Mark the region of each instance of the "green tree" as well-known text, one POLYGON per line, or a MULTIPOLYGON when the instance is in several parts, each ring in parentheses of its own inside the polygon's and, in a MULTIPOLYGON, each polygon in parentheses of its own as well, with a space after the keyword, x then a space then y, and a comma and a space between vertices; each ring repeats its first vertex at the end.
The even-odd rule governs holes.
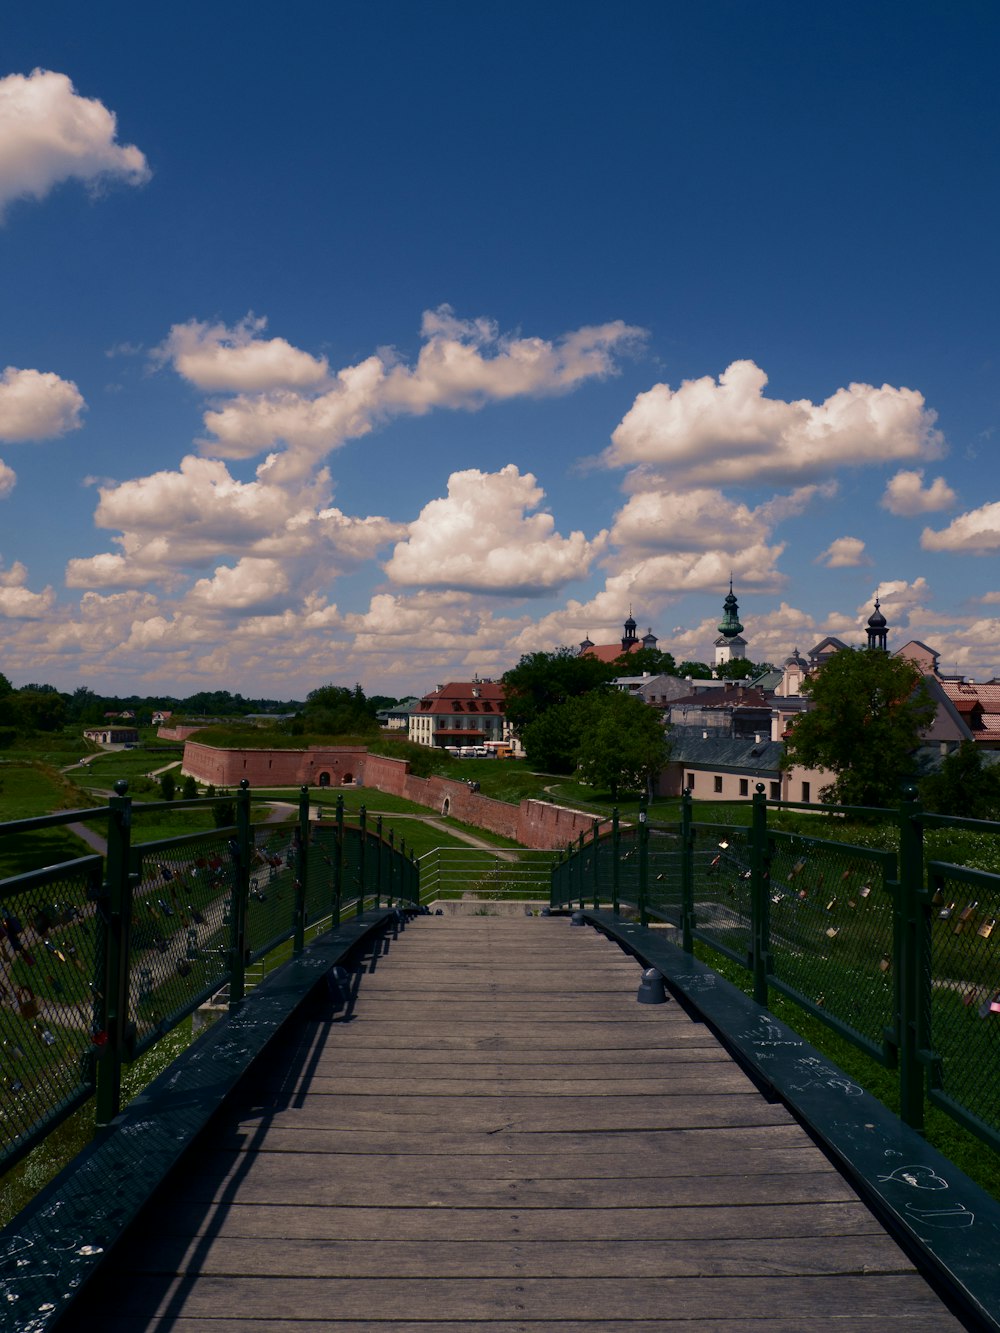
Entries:
POLYGON ((567 646, 552 652, 536 652, 522 656, 517 666, 505 673, 502 679, 505 692, 505 707, 508 720, 518 736, 538 717, 552 707, 601 687, 620 673, 614 665, 605 663, 590 655, 582 655, 567 646))
POLYGON ((712 669, 708 664, 697 661, 686 660, 677 667, 676 673, 680 678, 705 679, 712 679, 712 669))
POLYGON ((176 781, 174 775, 170 770, 161 775, 159 781, 161 796, 164 801, 173 801, 176 790, 176 781))
POLYGON ((12 726, 14 719, 14 708, 13 701, 15 694, 14 688, 6 676, 0 673, 0 726, 12 726))
POLYGON ((756 663, 744 658, 734 658, 716 667, 716 673, 719 678, 731 680, 751 680, 772 670, 771 664, 766 662, 756 663))
POLYGON ((982 751, 973 740, 964 740, 959 747, 946 756, 937 772, 926 777, 920 784, 921 797, 928 810, 945 815, 958 815, 978 819, 997 820, 1000 816, 1000 767, 985 764, 982 751))
POLYGON ((198 794, 196 779, 192 775, 188 774, 184 779, 182 786, 182 798, 188 800, 197 798, 198 794))
POLYGON ((925 687, 921 673, 913 662, 876 650, 848 648, 835 652, 801 688, 812 699, 812 709, 796 718, 786 743, 783 768, 798 764, 831 772, 835 779, 819 793, 823 801, 853 805, 884 806, 898 802, 901 784, 913 774, 913 755, 922 731, 934 718, 935 705, 925 687))
POLYGON ((615 675, 641 675, 645 673, 652 675, 677 675, 677 668, 673 654, 654 648, 640 648, 630 653, 623 653, 614 661, 615 675))
POLYGON ((581 743, 600 695, 598 691, 576 696, 553 705, 538 715, 524 727, 521 738, 527 760, 532 767, 547 773, 571 774, 576 770, 581 743))
POLYGON ((599 791, 608 791, 615 801, 623 791, 643 791, 668 761, 670 749, 660 713, 637 698, 621 690, 614 690, 591 697, 589 713, 578 751, 578 772, 581 778, 599 791))
POLYGON ((330 735, 355 735, 373 731, 377 729, 374 711, 370 706, 360 685, 356 684, 353 690, 346 687, 329 684, 313 691, 308 695, 302 719, 305 732, 320 733, 330 735))
POLYGON ((51 687, 25 686, 15 692, 11 700, 14 712, 14 725, 26 732, 53 732, 61 729, 66 722, 66 700, 51 687))
POLYGON ((236 824, 237 813, 235 800, 219 799, 212 806, 213 821, 216 828, 225 828, 236 824))

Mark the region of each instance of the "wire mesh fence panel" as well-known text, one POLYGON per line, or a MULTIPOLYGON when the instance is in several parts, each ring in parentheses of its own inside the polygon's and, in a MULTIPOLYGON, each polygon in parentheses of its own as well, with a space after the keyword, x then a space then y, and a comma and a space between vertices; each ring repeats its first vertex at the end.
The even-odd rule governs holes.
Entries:
POLYGON ((930 910, 927 928, 930 977, 929 1042, 937 1058, 932 1068, 930 1099, 954 1113, 969 1115, 995 1144, 1000 1138, 1000 876, 939 862, 927 863, 930 910))
POLYGON ((682 863, 681 856, 682 844, 679 832, 654 827, 649 833, 647 903, 649 911, 657 917, 676 926, 680 926, 682 899, 682 863))
POLYGON ((0 1165, 10 1162, 90 1094, 94 1085, 94 1058, 103 1041, 104 935, 99 903, 102 878, 102 859, 94 856, 9 879, 0 884, 0 1112, 0 1165))
POLYGON ((332 826, 314 825, 311 830, 305 900, 307 924, 313 924, 331 917, 338 908, 335 899, 336 883, 337 831, 332 826))
POLYGON ((737 825, 694 824, 692 830, 694 836, 692 870, 695 934, 700 939, 742 964, 747 965, 751 949, 751 860, 750 827, 737 825))
POLYGON ((884 1035, 893 1022, 898 978, 893 975, 895 855, 867 848, 776 832, 770 834, 769 982, 830 1022, 877 1058, 886 1059, 884 1035))
POLYGON ((291 935, 293 931, 296 888, 298 881, 298 827, 283 826, 276 828, 263 825, 252 828, 253 846, 250 869, 246 915, 245 943, 250 959, 257 959, 291 935))
POLYGON ((132 866, 137 878, 133 891, 131 928, 129 939, 129 1015, 137 1034, 136 1051, 144 1050, 223 985, 229 978, 231 912, 236 874, 234 830, 223 830, 132 847, 132 866))
POLYGON ((634 825, 621 827, 619 837, 619 901, 623 906, 636 907, 640 904, 641 892, 639 828, 634 825))
POLYGON ((364 854, 365 848, 360 828, 346 824, 343 829, 342 894, 342 909, 356 911, 363 896, 362 874, 365 860, 364 854))
POLYGON ((593 860, 594 872, 591 889, 592 901, 598 906, 611 904, 615 889, 615 866, 617 846, 611 833, 606 833, 593 844, 593 860))

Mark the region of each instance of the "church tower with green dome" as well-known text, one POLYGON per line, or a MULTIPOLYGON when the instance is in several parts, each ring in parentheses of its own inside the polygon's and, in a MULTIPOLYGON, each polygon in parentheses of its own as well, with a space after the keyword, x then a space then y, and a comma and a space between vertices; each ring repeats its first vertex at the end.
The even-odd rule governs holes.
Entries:
POLYGON ((714 641, 716 667, 733 659, 746 657, 747 642, 742 636, 743 626, 739 620, 737 599, 733 591, 731 578, 729 592, 724 601, 723 617, 718 626, 720 637, 714 641))

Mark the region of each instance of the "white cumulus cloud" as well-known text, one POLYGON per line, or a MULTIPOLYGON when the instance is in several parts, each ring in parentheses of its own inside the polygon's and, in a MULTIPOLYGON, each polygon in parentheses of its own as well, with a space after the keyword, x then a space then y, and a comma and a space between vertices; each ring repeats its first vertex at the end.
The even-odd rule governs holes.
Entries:
POLYGON ((231 328, 220 323, 212 325, 194 320, 172 326, 168 337, 153 354, 154 363, 172 362, 177 373, 200 389, 209 391, 258 392, 282 388, 311 387, 324 381, 329 373, 326 358, 315 358, 279 337, 266 339, 259 336, 266 327, 266 319, 249 316, 231 328))
POLYGON ((942 476, 937 477, 927 488, 923 484, 924 470, 900 470, 889 480, 880 503, 883 508, 898 516, 912 516, 946 509, 956 504, 957 496, 942 476))
POLYGON ((199 579, 186 598, 186 604, 221 611, 267 608, 281 603, 289 585, 287 574, 278 561, 248 557, 238 561, 235 567, 219 566, 211 579, 199 579))
POLYGON ((865 542, 859 538, 844 536, 833 541, 828 548, 817 557, 815 563, 822 563, 828 568, 848 568, 871 564, 871 559, 865 555, 865 542))
POLYGON ((921 536, 921 548, 931 551, 945 551, 981 555, 991 554, 1000 549, 1000 502, 994 501, 956 517, 944 530, 924 529, 921 536))
POLYGON ((16 473, 0 459, 0 499, 8 497, 11 493, 16 483, 16 473))
POLYGON ((261 481, 241 482, 232 476, 223 461, 186 456, 177 471, 162 471, 121 483, 101 484, 95 522, 98 527, 121 530, 112 540, 119 550, 67 562, 66 586, 90 588, 132 587, 149 583, 176 586, 180 571, 207 566, 227 557, 282 560, 324 565, 327 577, 378 554, 406 533, 406 525, 377 516, 353 517, 330 505, 329 474, 323 469, 308 484, 284 487, 261 481))
POLYGON ((611 446, 602 457, 607 466, 641 466, 654 469, 676 485, 781 483, 829 472, 843 466, 879 463, 887 460, 936 457, 943 449, 943 440, 920 393, 909 389, 851 383, 820 403, 765 398, 766 374, 752 360, 735 361, 715 380, 708 376, 684 382, 675 390, 662 383, 639 395, 613 434, 611 446))
POLYGON ((79 96, 65 74, 37 69, 29 75, 12 74, 0 79, 0 215, 12 200, 24 197, 43 199, 57 183, 74 178, 92 186, 113 177, 135 186, 144 183, 151 176, 145 157, 136 146, 118 144, 116 118, 100 101, 79 96))
POLYGON ((730 499, 717 489, 697 487, 684 491, 663 490, 648 486, 649 477, 645 477, 646 487, 633 494, 616 516, 609 539, 612 543, 638 554, 675 550, 739 549, 750 543, 759 544, 767 539, 778 522, 803 512, 817 495, 828 497, 836 491, 835 484, 802 486, 753 508, 730 499))
POLYGON ((545 496, 532 473, 523 474, 511 463, 494 474, 472 469, 453 473, 449 479, 447 497, 430 501, 410 526, 408 539, 398 544, 386 566, 387 576, 398 585, 475 591, 516 596, 535 596, 586 575, 595 556, 603 549, 606 533, 589 542, 579 530, 565 539, 555 532, 553 515, 537 509, 545 496))
POLYGON ((54 373, 8 366, 0 377, 0 439, 10 442, 36 441, 60 436, 81 426, 80 416, 86 404, 75 383, 63 379, 54 373))
POLYGON ((51 587, 47 587, 40 593, 34 593, 27 586, 28 570, 21 561, 15 561, 8 570, 0 567, 0 615, 12 619, 40 619, 50 612, 55 602, 55 594, 51 587))
MULTIPOLYGON (((212 439, 205 443, 204 451, 226 458, 249 458, 283 443, 284 451, 272 453, 262 466, 272 481, 301 478, 317 459, 351 439, 360 438, 391 417, 422 415, 436 408, 475 410, 488 403, 524 396, 565 394, 587 379, 607 377, 615 372, 615 354, 634 345, 643 332, 620 321, 574 330, 556 341, 501 335, 489 320, 461 321, 444 307, 423 316, 421 349, 414 365, 407 365, 393 352, 376 353, 355 365, 341 368, 315 394, 286 384, 267 392, 245 392, 205 412, 204 424, 212 439)), ((230 363, 242 348, 228 348, 230 363)))

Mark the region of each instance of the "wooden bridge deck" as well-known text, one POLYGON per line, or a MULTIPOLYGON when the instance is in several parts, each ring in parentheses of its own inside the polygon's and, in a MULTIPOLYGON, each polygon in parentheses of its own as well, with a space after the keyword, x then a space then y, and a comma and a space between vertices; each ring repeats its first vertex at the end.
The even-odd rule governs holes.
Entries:
POLYGON ((786 1110, 765 1100, 709 1033, 677 1005, 637 1006, 638 965, 595 931, 570 927, 565 918, 417 917, 363 978, 351 1020, 304 1021, 216 1131, 71 1315, 77 1333, 308 1333, 320 1329, 458 1333, 734 1333, 756 1326, 771 1333, 906 1325, 907 1333, 963 1328, 786 1110))

